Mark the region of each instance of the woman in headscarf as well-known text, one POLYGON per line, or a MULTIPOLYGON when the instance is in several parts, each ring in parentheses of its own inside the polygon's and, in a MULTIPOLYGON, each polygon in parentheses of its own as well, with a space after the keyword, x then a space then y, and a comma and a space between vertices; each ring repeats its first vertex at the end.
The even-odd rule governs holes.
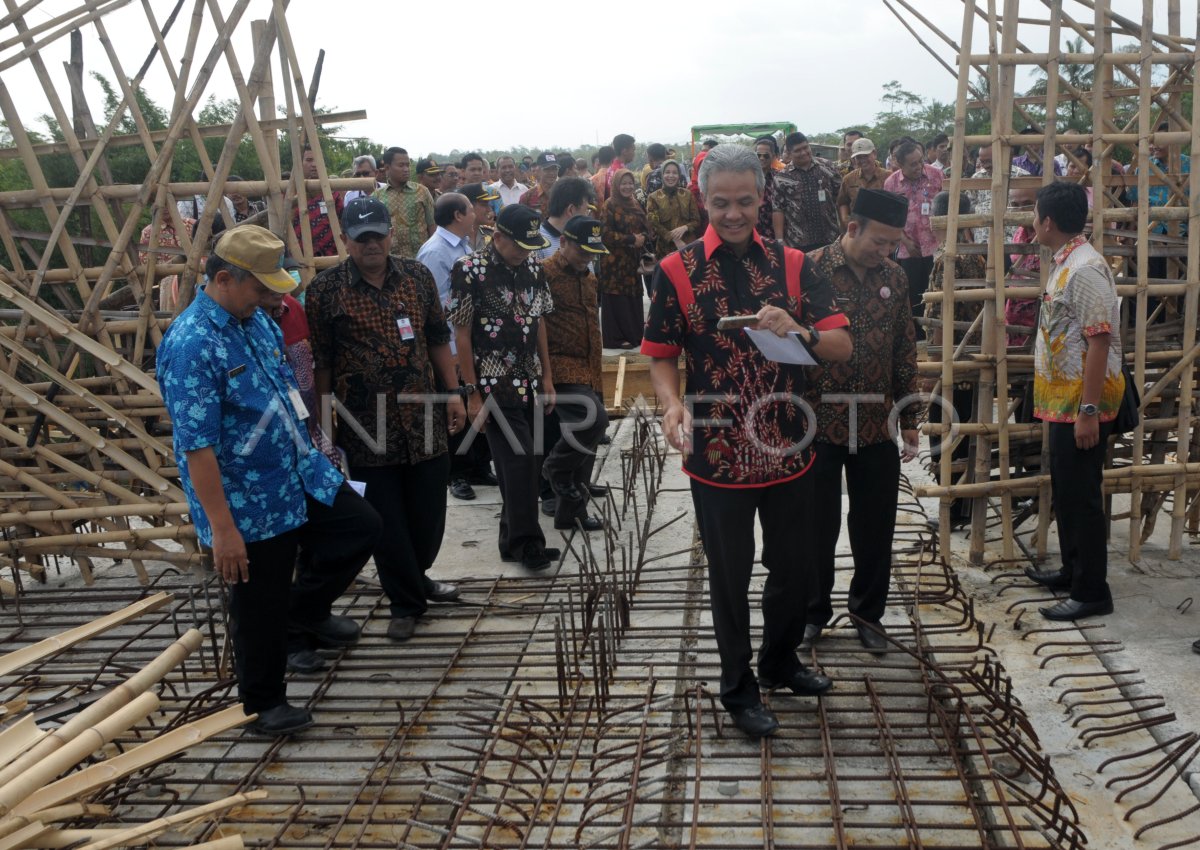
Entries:
POLYGON ((610 253, 601 258, 599 279, 601 292, 601 326, 604 348, 628 348, 640 347, 644 325, 643 291, 638 270, 641 255, 652 249, 652 236, 645 212, 636 198, 637 180, 629 169, 621 169, 613 175, 611 196, 604 208, 602 238, 610 253))
POLYGON ((647 218, 656 238, 655 249, 657 258, 660 259, 700 237, 700 214, 694 198, 684 187, 681 166, 674 160, 668 160, 661 165, 663 188, 652 193, 647 200, 647 218))

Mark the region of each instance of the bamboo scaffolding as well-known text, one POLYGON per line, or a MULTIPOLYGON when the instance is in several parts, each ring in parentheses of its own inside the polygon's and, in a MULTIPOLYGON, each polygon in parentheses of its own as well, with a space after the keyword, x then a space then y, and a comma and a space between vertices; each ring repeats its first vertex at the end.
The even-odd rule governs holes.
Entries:
MULTIPOLYGON (((1200 267, 1200 173, 1182 173, 1180 149, 1200 150, 1200 129, 1183 94, 1200 92, 1194 48, 1197 40, 1180 35, 1178 2, 1169 3, 1165 21, 1156 21, 1153 0, 1144 0, 1136 20, 1112 12, 1109 0, 1041 0, 1045 18, 1022 16, 1019 0, 964 0, 962 36, 954 41, 906 0, 890 0, 909 15, 910 31, 958 80, 953 149, 991 146, 993 163, 1009 163, 1015 146, 1026 147, 1047 163, 1061 150, 1078 166, 1073 147, 1091 144, 1095 163, 1084 180, 1092 188, 1091 241, 1113 267, 1122 301, 1122 351, 1142 395, 1142 421, 1134 432, 1111 441, 1124 459, 1105 472, 1105 493, 1129 496, 1130 560, 1137 560, 1161 510, 1169 509, 1171 523, 1164 555, 1180 558, 1183 533, 1200 531, 1200 499, 1196 499, 1200 437, 1195 409, 1200 284, 1193 271, 1200 267), (1029 68, 1044 72, 1047 84, 1041 94, 1019 94, 1013 82, 1029 68), (1091 116, 1090 127, 1059 126, 1060 109, 1072 102, 1091 116), (1094 70, 1091 84, 1065 77, 1066 65, 1086 65, 1094 70), (1172 146, 1164 166, 1151 162, 1150 145, 1172 146), (1110 174, 1116 152, 1133 160, 1128 173, 1110 174), (1136 191, 1136 202, 1122 208, 1116 201, 1122 188, 1136 191), (946 45, 958 56, 954 64, 941 59, 935 45, 946 45), (967 78, 974 73, 987 80, 986 93, 967 78), (1066 37, 1081 39, 1081 49, 1064 49, 1066 37), (1021 133, 1014 120, 1038 126, 1035 132, 1021 133), (927 39, 913 29, 919 25, 934 36, 927 39), (979 132, 980 118, 989 121, 988 132, 979 132)), ((1031 189, 1056 179, 1049 166, 1041 176, 1015 177, 998 164, 989 178, 953 172, 946 187, 953 193, 991 191, 991 213, 959 215, 955 202, 937 223, 953 235, 963 228, 988 227, 991 239, 986 247, 949 240, 944 279, 932 282, 924 302, 940 305, 940 317, 920 323, 942 337, 918 369, 923 377, 935 379, 934 390, 969 381, 975 397, 971 421, 958 424, 957 437, 972 447, 968 461, 952 460, 949 450, 934 460, 940 484, 918 488, 919 495, 939 499, 943 524, 955 499, 972 500, 971 560, 983 560, 988 499, 995 499, 1000 516, 1003 557, 1013 556, 1012 497, 1036 494, 1038 501, 1038 554, 1045 557, 1051 512, 1045 425, 1030 421, 1018 402, 1033 373, 1031 348, 1009 349, 1004 311, 1011 299, 1039 299, 1050 259, 1042 254, 1040 281, 1014 280, 1005 274, 1006 254, 1027 254, 1036 248, 1006 244, 1005 228, 1032 224, 1031 212, 1006 209, 1010 191, 1031 189), (987 252, 987 274, 984 280, 956 280, 955 255, 987 252), (975 323, 953 321, 955 303, 980 310, 975 323)), ((922 428, 946 445, 950 421, 922 428)), ((951 552, 950 534, 940 538, 943 556, 951 552)))
MULTIPOLYGON (((238 182, 238 193, 265 200, 271 215, 262 214, 302 264, 305 281, 341 258, 312 256, 308 216, 299 215, 299 232, 291 227, 292 210, 318 196, 333 210, 335 192, 374 189, 374 181, 329 174, 316 143, 321 128, 367 117, 362 110, 317 114, 286 22, 287 0, 178 0, 165 20, 159 4, 144 0, 80 0, 48 19, 30 14, 35 4, 6 0, 0 8, 0 70, 28 66, 61 133, 52 143, 39 141, 15 92, 0 79, 0 115, 12 137, 0 160, 19 163, 29 181, 0 194, 0 313, 0 564, 44 576, 43 558, 62 555, 73 558, 90 584, 96 559, 128 559, 148 579, 142 560, 190 566, 203 562, 179 487, 170 429, 153 369, 157 347, 173 316, 188 305, 237 151, 247 139, 262 165, 262 179, 238 182), (142 9, 147 56, 134 73, 110 39, 108 13, 131 4, 142 9), (114 82, 117 106, 100 127, 88 112, 84 90, 84 43, 95 46, 90 64, 114 82), (231 80, 240 107, 234 123, 202 127, 198 112, 217 77, 231 80), (108 157, 132 147, 147 156, 150 165, 140 183, 115 182, 108 157), (153 130, 137 99, 144 83, 171 91, 165 128, 153 130), (46 47, 75 34, 63 92, 44 59, 46 47), (171 180, 179 144, 192 143, 204 179, 171 180), (176 202, 196 196, 206 201, 193 234, 185 224, 176 202), (253 60, 248 70, 230 38, 253 23, 253 60), (309 143, 318 157, 318 179, 304 180, 298 156, 309 143), (279 154, 279 132, 287 132, 293 155, 292 174, 285 176, 279 154), (160 303, 160 290, 167 279, 178 279, 178 304, 160 303), (48 177, 51 157, 70 162, 72 178, 48 177), (219 156, 204 148, 213 139, 222 139, 219 156), (155 541, 182 543, 168 550, 155 541)), ((0 591, 11 593, 15 585, 5 580, 0 591)))

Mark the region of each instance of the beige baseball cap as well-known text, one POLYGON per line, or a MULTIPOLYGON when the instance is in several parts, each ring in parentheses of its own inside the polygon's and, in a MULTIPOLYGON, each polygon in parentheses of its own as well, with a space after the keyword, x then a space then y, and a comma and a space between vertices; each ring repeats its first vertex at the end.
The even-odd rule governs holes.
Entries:
POLYGON ((876 147, 872 141, 864 137, 856 139, 852 144, 850 151, 850 155, 851 159, 861 155, 866 155, 875 153, 876 147))
POLYGON ((285 244, 269 230, 257 225, 241 225, 225 231, 214 249, 216 255, 227 262, 254 275, 263 285, 275 292, 290 293, 299 285, 283 267, 285 244))

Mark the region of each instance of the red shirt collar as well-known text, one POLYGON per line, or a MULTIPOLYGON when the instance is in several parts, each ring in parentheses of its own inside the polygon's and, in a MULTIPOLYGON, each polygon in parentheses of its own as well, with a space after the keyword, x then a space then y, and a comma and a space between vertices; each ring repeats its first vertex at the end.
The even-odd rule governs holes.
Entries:
MULTIPOLYGON (((703 237, 705 261, 710 260, 714 252, 724 244, 722 240, 710 223, 705 232, 703 237)), ((753 232, 753 242, 765 251, 765 246, 759 233, 756 228, 753 232)))

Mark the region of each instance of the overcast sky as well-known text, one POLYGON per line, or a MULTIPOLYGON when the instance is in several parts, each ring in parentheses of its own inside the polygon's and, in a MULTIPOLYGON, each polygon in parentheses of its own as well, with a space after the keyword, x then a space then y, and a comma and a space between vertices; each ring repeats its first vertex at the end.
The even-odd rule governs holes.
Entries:
MULTIPOLYGON (((697 0, 684 6, 614 0, 607 3, 531 4, 475 0, 422 5, 293 0, 287 17, 306 83, 321 48, 327 51, 318 103, 335 110, 366 109, 368 119, 345 125, 341 133, 407 147, 411 153, 518 146, 560 148, 607 141, 617 132, 631 132, 641 140, 684 141, 693 124, 792 121, 804 132, 819 133, 870 120, 879 110, 883 84, 894 79, 925 97, 954 102, 956 81, 902 26, 881 0, 760 0, 754 4, 697 0), (522 9, 531 24, 517 31, 522 9)), ((153 42, 140 3, 132 3, 104 18, 126 74, 135 73, 153 42)), ((33 73, 25 66, 1 72, 26 122, 48 110, 33 73)), ((961 0, 910 0, 923 15, 956 41, 962 34, 961 0)), ((251 66, 250 20, 269 15, 269 0, 253 0, 234 38, 244 77, 251 66)), ((85 67, 113 76, 94 28, 84 29, 85 67)), ((67 38, 43 54, 70 108, 62 63, 67 57, 67 38)), ((31 27, 77 5, 73 0, 44 0, 26 16, 31 27)), ((177 64, 182 54, 193 0, 189 1, 166 42, 177 64)), ((161 64, 146 78, 146 90, 161 104, 170 105, 172 92, 161 64)), ((953 66, 954 53, 914 17, 905 18, 953 66)), ((223 98, 235 95, 227 72, 216 74, 207 91, 223 98)), ((1196 0, 1183 0, 1183 36, 1195 35, 1196 0)), ((1111 0, 1114 11, 1140 20, 1141 0, 1111 0)), ((1045 3, 1021 0, 1021 16, 1046 18, 1045 3)), ((1083 22, 1093 14, 1074 0, 1064 0, 1064 10, 1083 22)), ((201 35, 197 65, 211 45, 214 30, 207 24, 201 35)), ((161 24, 174 4, 168 0, 150 0, 161 24)), ((1045 38, 1030 30, 1021 37, 1033 49, 1045 48, 1045 38)), ((1155 0, 1156 20, 1165 32, 1167 0, 1155 0)), ((985 50, 986 22, 978 20, 976 50, 985 50)), ((220 0, 226 14, 235 3, 220 0)), ((0 50, 0 62, 15 52, 0 50)))

